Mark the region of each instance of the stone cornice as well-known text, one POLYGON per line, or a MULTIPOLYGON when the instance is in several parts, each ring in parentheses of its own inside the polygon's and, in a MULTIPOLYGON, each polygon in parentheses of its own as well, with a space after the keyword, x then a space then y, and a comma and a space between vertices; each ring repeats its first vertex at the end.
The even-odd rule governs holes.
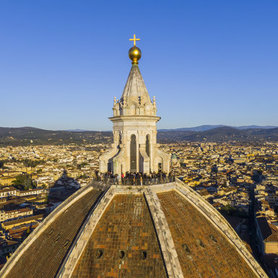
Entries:
POLYGON ((112 122, 131 121, 136 121, 140 120, 149 121, 153 121, 155 120, 157 122, 162 118, 158 116, 146 115, 126 115, 124 116, 119 116, 109 117, 109 118, 112 122))

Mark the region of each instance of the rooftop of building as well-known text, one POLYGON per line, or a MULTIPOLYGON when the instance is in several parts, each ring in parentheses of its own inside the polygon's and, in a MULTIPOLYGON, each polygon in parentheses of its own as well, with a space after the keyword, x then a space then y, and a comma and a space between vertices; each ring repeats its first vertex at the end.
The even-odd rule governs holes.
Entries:
POLYGON ((278 242, 278 227, 268 222, 266 217, 258 217, 257 220, 262 236, 264 241, 267 242, 278 242))

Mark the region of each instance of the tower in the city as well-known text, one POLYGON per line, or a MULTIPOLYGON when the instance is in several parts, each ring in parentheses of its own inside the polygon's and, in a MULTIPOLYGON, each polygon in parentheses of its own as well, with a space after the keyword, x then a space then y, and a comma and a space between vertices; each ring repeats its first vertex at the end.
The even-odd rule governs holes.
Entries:
POLYGON ((161 119, 156 114, 157 110, 155 97, 151 100, 140 71, 138 63, 141 57, 141 51, 136 45, 136 41, 140 40, 134 35, 133 39, 134 45, 129 51, 129 57, 132 61, 132 65, 124 90, 120 99, 114 98, 113 115, 110 119, 113 123, 113 133, 114 141, 111 149, 100 157, 100 172, 104 173, 108 171, 119 175, 127 172, 134 173, 140 172, 147 174, 151 172, 157 172, 162 171, 168 173, 170 164, 170 155, 159 149, 157 142, 157 134, 156 123, 161 119))

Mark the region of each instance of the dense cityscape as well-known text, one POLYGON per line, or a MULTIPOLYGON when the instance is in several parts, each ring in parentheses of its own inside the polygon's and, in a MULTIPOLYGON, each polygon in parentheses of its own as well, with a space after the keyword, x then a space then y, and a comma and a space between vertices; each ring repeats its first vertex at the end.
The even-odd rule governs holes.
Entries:
MULTIPOLYGON (((246 144, 233 142, 221 143, 180 142, 180 143, 161 144, 160 148, 171 154, 171 163, 172 173, 196 191, 222 213, 236 231, 257 260, 267 269, 274 268, 278 257, 272 255, 278 252, 278 218, 277 213, 278 199, 277 195, 278 185, 278 143, 246 144)), ((107 148, 106 144, 79 145, 71 144, 59 146, 45 145, 32 146, 4 147, 0 148, 0 192, 1 210, 0 214, 1 226, 1 246, 0 253, 2 266, 20 244, 43 220, 46 216, 64 200, 79 188, 88 185, 92 180, 96 179, 99 157, 107 148)))

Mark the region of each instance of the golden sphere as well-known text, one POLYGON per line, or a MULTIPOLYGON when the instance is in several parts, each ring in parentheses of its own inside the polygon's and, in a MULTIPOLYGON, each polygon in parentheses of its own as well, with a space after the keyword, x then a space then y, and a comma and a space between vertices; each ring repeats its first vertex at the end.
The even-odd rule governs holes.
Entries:
POLYGON ((138 61, 141 57, 141 50, 137 47, 136 46, 132 47, 129 51, 129 58, 132 60, 132 64, 138 64, 138 61))

